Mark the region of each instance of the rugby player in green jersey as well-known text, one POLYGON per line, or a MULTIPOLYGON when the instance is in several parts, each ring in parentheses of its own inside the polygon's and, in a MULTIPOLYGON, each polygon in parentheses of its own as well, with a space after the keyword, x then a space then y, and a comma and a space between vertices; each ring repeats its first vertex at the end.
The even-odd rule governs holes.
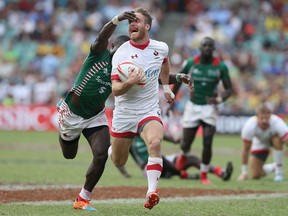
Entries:
POLYGON ((125 20, 131 21, 135 21, 136 17, 134 12, 124 12, 114 18, 103 26, 96 39, 90 48, 90 52, 84 61, 81 69, 74 83, 74 85, 63 100, 58 103, 59 129, 59 140, 62 150, 63 156, 67 159, 74 159, 77 153, 80 135, 82 133, 89 143, 93 155, 93 159, 86 173, 86 181, 74 203, 74 208, 90 211, 97 210, 90 205, 91 194, 103 173, 108 156, 107 152, 110 145, 110 136, 108 124, 105 112, 105 103, 111 92, 111 73, 112 63, 111 65, 112 56, 121 44, 131 39, 127 36, 121 36, 117 37, 112 45, 111 51, 108 48, 108 41, 117 26, 118 22, 125 20))
MULTIPOLYGON (((213 137, 216 131, 216 122, 218 114, 218 105, 228 99, 232 93, 232 86, 227 65, 218 58, 213 55, 215 48, 215 43, 213 39, 209 37, 205 37, 201 42, 200 49, 200 55, 195 57, 188 58, 183 64, 183 68, 181 69, 180 73, 190 74, 191 78, 194 82, 194 92, 191 94, 190 99, 186 104, 183 116, 183 137, 181 141, 181 149, 183 153, 182 157, 179 157, 176 164, 177 169, 182 170, 185 163, 185 156, 189 154, 193 142, 200 125, 203 129, 203 147, 200 168, 200 179, 203 184, 209 184, 211 183, 207 177, 212 157, 212 147, 213 137), (219 93, 217 88, 219 83, 222 83, 224 88, 223 92, 219 93)), ((173 88, 174 95, 176 95, 182 83, 176 83, 173 88)), ((232 170, 233 168, 231 161, 228 166, 228 169, 232 170)))

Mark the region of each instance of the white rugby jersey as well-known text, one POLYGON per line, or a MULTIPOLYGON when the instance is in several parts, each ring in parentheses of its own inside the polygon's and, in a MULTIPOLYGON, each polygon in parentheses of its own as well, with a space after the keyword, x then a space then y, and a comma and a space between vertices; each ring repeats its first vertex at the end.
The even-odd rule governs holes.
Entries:
POLYGON ((252 142, 251 151, 256 151, 265 149, 269 149, 271 147, 270 142, 272 136, 277 135, 282 139, 280 140, 282 140, 288 136, 288 127, 284 121, 278 116, 274 115, 271 115, 269 123, 270 126, 265 130, 263 130, 258 126, 257 121, 257 117, 255 116, 250 117, 244 125, 241 132, 241 136, 242 140, 249 142, 252 142))
POLYGON ((145 73, 146 79, 146 84, 143 86, 134 85, 129 91, 122 95, 115 97, 115 109, 122 109, 134 111, 138 111, 135 113, 143 113, 147 111, 147 109, 153 108, 159 105, 159 97, 158 93, 159 89, 159 85, 158 80, 162 65, 163 62, 167 60, 169 49, 166 43, 150 39, 147 44, 141 45, 135 45, 132 41, 128 41, 121 45, 116 52, 113 57, 112 62, 112 70, 111 79, 114 80, 116 79, 120 80, 117 74, 117 70, 118 64, 124 61, 131 61, 135 63, 142 68, 145 73))

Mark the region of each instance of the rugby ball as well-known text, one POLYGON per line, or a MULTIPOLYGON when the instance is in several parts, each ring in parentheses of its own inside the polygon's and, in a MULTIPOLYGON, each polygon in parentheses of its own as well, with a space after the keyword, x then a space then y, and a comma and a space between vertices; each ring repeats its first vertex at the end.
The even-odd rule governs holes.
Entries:
MULTIPOLYGON (((118 70, 118 75, 121 81, 124 82, 128 79, 128 75, 130 68, 135 68, 136 71, 140 69, 141 68, 134 63, 129 61, 124 61, 120 63, 119 62, 117 69, 118 69, 117 72, 118 70)), ((144 77, 139 84, 136 84, 142 86, 146 84, 146 78, 144 75, 144 77)))

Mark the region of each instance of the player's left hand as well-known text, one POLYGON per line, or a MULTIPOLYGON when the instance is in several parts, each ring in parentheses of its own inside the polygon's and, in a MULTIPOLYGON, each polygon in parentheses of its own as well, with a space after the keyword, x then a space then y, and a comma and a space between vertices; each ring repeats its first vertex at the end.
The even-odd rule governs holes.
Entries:
POLYGON ((126 19, 132 22, 132 21, 136 21, 137 18, 134 12, 135 11, 128 11, 124 12, 122 14, 118 15, 118 20, 121 21, 125 20, 126 19))
POLYGON ((169 86, 170 85, 163 85, 164 95, 167 100, 167 103, 172 104, 174 102, 175 96, 173 92, 171 90, 169 86))
POLYGON ((174 95, 172 91, 173 96, 169 93, 165 92, 164 94, 167 101, 167 103, 172 104, 174 101, 175 96, 174 95))
POLYGON ((182 82, 188 85, 190 92, 194 92, 194 85, 193 80, 191 80, 189 75, 182 73, 181 73, 179 77, 181 81, 182 82))

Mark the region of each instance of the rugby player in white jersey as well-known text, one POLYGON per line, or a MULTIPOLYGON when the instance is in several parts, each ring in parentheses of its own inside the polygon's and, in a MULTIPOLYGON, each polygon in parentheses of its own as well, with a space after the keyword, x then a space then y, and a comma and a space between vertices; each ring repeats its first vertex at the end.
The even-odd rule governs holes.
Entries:
POLYGON ((241 137, 243 141, 241 173, 237 180, 243 181, 248 179, 248 157, 249 159, 249 169, 252 179, 259 179, 263 177, 272 172, 275 173, 274 181, 284 181, 282 165, 283 166, 283 148, 282 144, 284 143, 288 144, 288 128, 285 122, 279 117, 273 114, 272 113, 270 108, 266 104, 261 104, 256 111, 256 115, 249 118, 242 129, 241 133, 241 137), (266 161, 269 154, 269 150, 273 145, 273 153, 274 163, 265 164, 265 160, 266 161))
POLYGON ((115 107, 113 114, 111 133, 113 138, 109 154, 115 166, 120 167, 126 164, 129 154, 129 149, 133 142, 133 138, 139 134, 147 146, 149 155, 147 167, 147 173, 148 187, 146 199, 144 207, 150 209, 159 203, 158 188, 158 183, 162 170, 162 161, 160 148, 160 144, 163 139, 164 131, 161 119, 161 112, 159 106, 159 85, 158 81, 159 75, 163 86, 164 93, 168 103, 174 102, 174 95, 168 85, 170 69, 169 59, 167 58, 169 49, 166 43, 154 40, 149 38, 149 31, 151 28, 152 18, 149 12, 143 8, 136 8, 134 11, 137 18, 136 21, 129 22, 129 35, 131 40, 123 44, 116 52, 112 60, 112 72, 111 76, 112 84, 112 92, 115 97, 115 107), (117 74, 117 65, 123 61, 132 61, 142 68, 142 70, 131 72, 127 81, 121 82, 117 74), (146 79, 146 83, 143 87, 138 85, 145 75, 146 79))

